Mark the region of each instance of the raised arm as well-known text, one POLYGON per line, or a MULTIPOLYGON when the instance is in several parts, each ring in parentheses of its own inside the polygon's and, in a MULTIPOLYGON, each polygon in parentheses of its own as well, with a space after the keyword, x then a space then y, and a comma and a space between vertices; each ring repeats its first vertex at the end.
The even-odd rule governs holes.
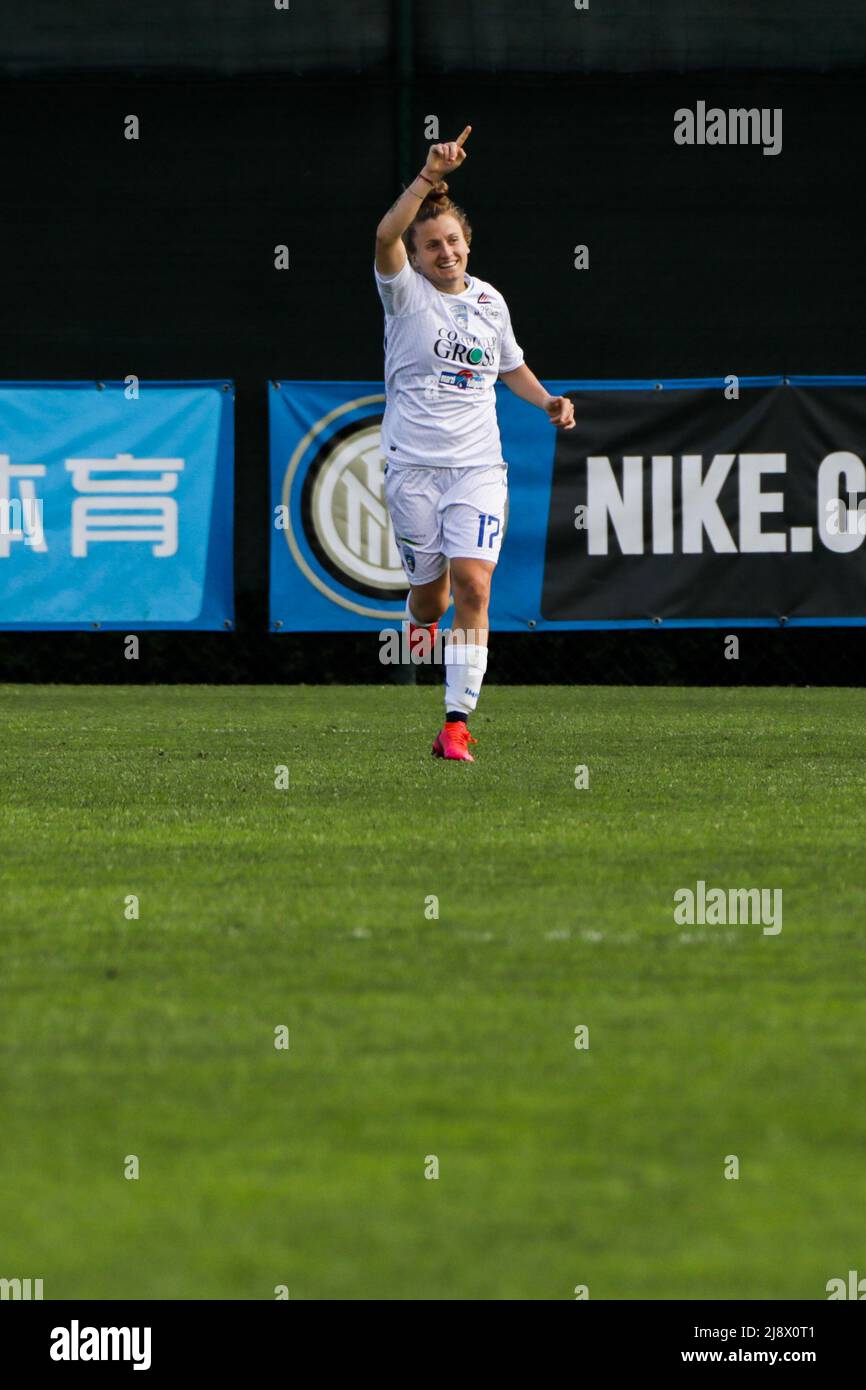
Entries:
POLYGON ((512 371, 500 374, 502 382, 520 398, 544 410, 553 424, 565 429, 574 428, 574 404, 566 397, 555 397, 550 395, 528 366, 524 363, 512 371))
POLYGON ((429 150, 423 171, 411 182, 384 216, 377 227, 375 265, 381 275, 393 275, 401 270, 407 258, 402 236, 412 222, 425 196, 438 181, 461 166, 466 157, 463 146, 471 131, 471 126, 466 126, 456 141, 434 145, 429 150))

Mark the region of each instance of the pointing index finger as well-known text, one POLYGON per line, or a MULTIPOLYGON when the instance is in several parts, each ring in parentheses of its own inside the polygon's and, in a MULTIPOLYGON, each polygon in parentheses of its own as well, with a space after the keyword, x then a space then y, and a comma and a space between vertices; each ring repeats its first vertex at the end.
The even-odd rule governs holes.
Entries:
POLYGON ((471 125, 467 125, 455 142, 458 147, 462 147, 471 132, 472 128, 471 125))

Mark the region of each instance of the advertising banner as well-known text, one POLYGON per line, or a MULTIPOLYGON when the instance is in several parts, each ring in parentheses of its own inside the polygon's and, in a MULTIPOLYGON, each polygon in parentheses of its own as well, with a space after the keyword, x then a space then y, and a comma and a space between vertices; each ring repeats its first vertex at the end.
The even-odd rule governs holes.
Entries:
POLYGON ((0 629, 225 629, 233 626, 233 383, 216 381, 184 383, 0 383, 0 629))
MULTIPOLYGON (((548 389, 574 400, 576 427, 566 432, 555 430, 543 414, 497 385, 498 413, 510 488, 506 534, 493 587, 492 627, 510 631, 669 626, 866 625, 866 377, 728 378, 705 380, 546 382, 548 389)), ((373 629, 401 618, 407 586, 385 507, 379 430, 385 399, 381 383, 272 383, 270 394, 272 491, 271 626, 276 631, 373 629)))

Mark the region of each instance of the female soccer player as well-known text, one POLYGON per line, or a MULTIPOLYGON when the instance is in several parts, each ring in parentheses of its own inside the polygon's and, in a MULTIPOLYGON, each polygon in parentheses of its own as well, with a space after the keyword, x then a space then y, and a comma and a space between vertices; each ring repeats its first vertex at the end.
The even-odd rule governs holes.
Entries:
POLYGON ((411 644, 432 641, 453 589, 456 625, 445 653, 445 725, 433 742, 434 756, 472 762, 467 717, 475 710, 487 662, 488 614, 491 579, 499 554, 507 490, 507 463, 503 460, 496 416, 494 386, 499 376, 515 394, 545 411, 552 423, 565 429, 574 427, 573 406, 567 398, 550 396, 523 360, 503 297, 492 285, 466 273, 472 232, 465 213, 449 199, 443 176, 457 170, 465 159, 469 125, 454 142, 431 146, 424 168, 382 218, 376 233, 375 278, 385 313, 386 406, 381 433, 384 455, 386 500, 410 588, 407 609, 411 644))

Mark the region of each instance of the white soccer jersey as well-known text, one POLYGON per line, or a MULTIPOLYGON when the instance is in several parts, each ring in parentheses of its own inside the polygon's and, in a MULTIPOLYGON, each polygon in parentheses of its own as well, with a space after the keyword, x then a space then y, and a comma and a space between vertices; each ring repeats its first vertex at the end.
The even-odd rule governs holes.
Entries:
POLYGON ((416 466, 486 467, 503 462, 495 405, 494 385, 500 373, 519 368, 525 359, 513 333, 506 301, 493 286, 467 273, 468 288, 460 295, 442 292, 407 262, 395 276, 382 276, 374 266, 377 287, 385 310, 385 369, 387 402, 381 433, 384 457, 391 462, 416 466))

